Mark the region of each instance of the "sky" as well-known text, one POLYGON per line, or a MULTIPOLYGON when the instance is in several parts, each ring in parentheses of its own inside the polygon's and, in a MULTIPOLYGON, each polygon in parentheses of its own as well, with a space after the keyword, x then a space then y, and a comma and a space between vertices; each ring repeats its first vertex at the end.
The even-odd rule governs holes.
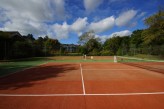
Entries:
POLYGON ((0 0, 0 30, 5 31, 19 31, 22 35, 33 34, 35 38, 39 37, 43 37, 47 35, 51 38, 58 39, 62 43, 73 44, 77 44, 79 36, 86 32, 93 30, 95 32, 95 36, 100 38, 102 41, 115 35, 124 36, 131 35, 134 30, 148 28, 144 24, 144 19, 154 14, 158 11, 159 7, 164 5, 164 0, 0 0))

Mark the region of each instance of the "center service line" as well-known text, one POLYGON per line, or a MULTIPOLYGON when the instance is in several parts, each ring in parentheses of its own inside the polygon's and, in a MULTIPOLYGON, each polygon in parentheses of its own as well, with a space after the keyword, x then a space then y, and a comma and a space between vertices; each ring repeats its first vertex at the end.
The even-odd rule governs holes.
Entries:
POLYGON ((84 96, 86 94, 85 89, 84 81, 83 76, 81 62, 80 64, 81 76, 82 80, 83 92, 84 96))

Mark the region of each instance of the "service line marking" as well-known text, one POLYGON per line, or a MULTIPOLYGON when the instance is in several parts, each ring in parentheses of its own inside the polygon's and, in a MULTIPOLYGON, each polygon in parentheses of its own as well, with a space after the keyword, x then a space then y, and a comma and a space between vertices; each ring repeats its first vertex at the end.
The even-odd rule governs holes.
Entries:
POLYGON ((84 81, 83 74, 82 70, 83 70, 80 62, 80 68, 82 81, 83 92, 84 96, 86 94, 85 89, 84 81))
POLYGON ((144 92, 146 93, 142 92, 144 93, 116 93, 102 94, 0 94, 0 96, 3 96, 8 97, 6 96, 10 97, 14 97, 15 96, 16 97, 23 96, 21 97, 26 96, 32 97, 39 96, 37 97, 42 96, 47 96, 45 97, 50 96, 128 96, 143 95, 163 95, 164 93, 164 92, 144 92))

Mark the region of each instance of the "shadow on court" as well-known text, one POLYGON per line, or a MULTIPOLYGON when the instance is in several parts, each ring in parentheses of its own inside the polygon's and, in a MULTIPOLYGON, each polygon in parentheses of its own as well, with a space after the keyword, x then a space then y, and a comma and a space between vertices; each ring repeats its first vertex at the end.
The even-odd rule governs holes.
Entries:
POLYGON ((26 71, 22 71, 6 77, 0 79, 0 90, 15 90, 20 88, 31 87, 36 84, 39 84, 37 83, 38 81, 47 80, 53 78, 55 78, 60 76, 62 75, 58 75, 62 73, 67 73, 68 71, 77 70, 80 68, 76 66, 78 65, 72 64, 58 64, 60 65, 56 64, 55 65, 51 64, 45 64, 47 65, 43 65, 35 68, 24 70, 26 71))

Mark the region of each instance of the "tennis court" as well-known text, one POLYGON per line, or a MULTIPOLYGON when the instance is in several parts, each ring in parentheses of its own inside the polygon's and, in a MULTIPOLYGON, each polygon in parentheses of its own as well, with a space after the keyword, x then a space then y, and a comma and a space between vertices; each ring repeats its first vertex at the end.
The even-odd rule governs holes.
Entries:
POLYGON ((56 62, 50 62, 45 64, 19 72, 7 76, 0 79, 0 109, 14 109, 12 108, 20 109, 46 109, 44 108, 53 109, 163 109, 164 107, 163 100, 164 102, 164 74, 160 71, 164 71, 164 62, 143 62, 141 63, 137 62, 134 64, 138 64, 141 66, 149 66, 149 68, 145 67, 140 67, 129 63, 99 62, 56 62), (151 65, 153 69, 158 69, 160 72, 156 70, 151 70, 150 67, 151 65))

